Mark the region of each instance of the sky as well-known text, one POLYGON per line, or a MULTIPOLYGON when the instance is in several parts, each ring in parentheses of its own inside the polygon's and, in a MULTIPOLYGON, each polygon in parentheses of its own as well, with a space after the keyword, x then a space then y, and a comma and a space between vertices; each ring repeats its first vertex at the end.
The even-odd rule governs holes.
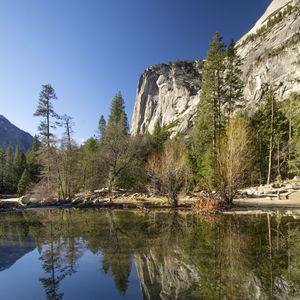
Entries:
POLYGON ((33 117, 38 101, 39 93, 43 84, 51 84, 56 92, 58 99, 54 101, 54 108, 59 115, 68 114, 74 118, 74 138, 79 143, 97 133, 97 126, 100 115, 108 116, 111 102, 117 92, 121 91, 124 99, 129 120, 131 120, 139 77, 147 67, 153 64, 164 63, 176 60, 185 60, 204 59, 214 32, 219 32, 227 44, 232 38, 237 40, 250 29, 261 16, 271 1, 267 0, 253 0, 249 1, 233 0, 65 0, 0 0, 0 113, 17 126, 33 135, 37 133, 39 118, 33 117))

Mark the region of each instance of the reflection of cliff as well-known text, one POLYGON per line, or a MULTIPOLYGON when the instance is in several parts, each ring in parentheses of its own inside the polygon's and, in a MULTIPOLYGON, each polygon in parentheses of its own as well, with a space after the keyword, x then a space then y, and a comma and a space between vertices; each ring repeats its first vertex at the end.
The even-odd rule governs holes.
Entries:
POLYGON ((174 250, 170 250, 170 253, 161 257, 151 250, 147 253, 135 255, 136 267, 144 298, 148 300, 153 299, 188 299, 197 299, 196 294, 194 298, 191 289, 193 285, 199 281, 199 277, 197 272, 194 267, 190 263, 191 259, 184 254, 181 250, 176 249, 174 250))
POLYGON ((34 249, 35 249, 35 245, 33 240, 28 237, 26 237, 21 243, 16 236, 16 241, 9 240, 7 243, 1 245, 0 248, 0 271, 2 271, 9 268, 17 261, 22 257, 34 249))

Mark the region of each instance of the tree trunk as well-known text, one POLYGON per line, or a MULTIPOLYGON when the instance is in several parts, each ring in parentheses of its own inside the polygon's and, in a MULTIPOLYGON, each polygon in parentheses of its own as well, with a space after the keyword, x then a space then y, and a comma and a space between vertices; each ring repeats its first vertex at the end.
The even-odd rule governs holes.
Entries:
POLYGON ((280 181, 281 181, 280 165, 280 144, 278 140, 277 147, 277 174, 280 181))
POLYGON ((272 97, 271 111, 270 130, 269 148, 269 158, 268 169, 268 173, 267 184, 270 184, 271 180, 272 164, 273 146, 273 131, 274 113, 274 97, 272 97))

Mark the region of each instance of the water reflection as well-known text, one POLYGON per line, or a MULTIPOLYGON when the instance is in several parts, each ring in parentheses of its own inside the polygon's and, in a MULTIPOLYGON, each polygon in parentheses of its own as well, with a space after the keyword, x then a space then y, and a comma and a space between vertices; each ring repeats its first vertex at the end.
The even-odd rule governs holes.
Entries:
MULTIPOLYGON (((146 213, 113 211, 43 210, 12 214, 1 214, 0 223, 0 274, 6 274, 17 260, 22 261, 27 253, 37 247, 39 263, 42 271, 37 278, 44 291, 44 299, 75 299, 67 294, 72 290, 76 298, 84 278, 93 283, 95 279, 104 281, 105 277, 114 280, 114 287, 106 286, 105 294, 118 293, 121 299, 290 299, 300 296, 300 221, 278 215, 274 217, 265 215, 255 216, 229 216, 200 218, 187 213, 171 212, 154 212, 146 213), (104 277, 96 277, 96 273, 90 271, 95 264, 104 277), (91 262, 84 257, 88 252, 97 259, 91 262), (139 280, 139 285, 132 285, 135 279, 139 280)), ((90 300, 99 298, 104 291, 99 289, 91 292, 90 300)))

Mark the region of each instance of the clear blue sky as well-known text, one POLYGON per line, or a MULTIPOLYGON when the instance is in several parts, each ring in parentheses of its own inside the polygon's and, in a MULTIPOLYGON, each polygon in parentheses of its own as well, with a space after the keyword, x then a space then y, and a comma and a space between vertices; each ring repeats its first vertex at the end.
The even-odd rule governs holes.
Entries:
POLYGON ((140 75, 148 65, 167 62, 179 59, 185 60, 202 59, 205 55, 214 32, 219 31, 224 37, 226 42, 233 38, 237 40, 254 25, 271 1, 267 0, 254 0, 250 1, 228 0, 76 0, 0 0, 0 112, 17 126, 35 135, 39 120, 32 116, 36 108, 38 96, 42 84, 51 83, 55 89, 58 97, 55 106, 57 113, 71 115, 74 119, 76 140, 86 139, 96 133, 98 121, 101 114, 108 115, 111 101, 117 91, 121 90, 125 100, 128 116, 131 120, 137 86, 140 75))

